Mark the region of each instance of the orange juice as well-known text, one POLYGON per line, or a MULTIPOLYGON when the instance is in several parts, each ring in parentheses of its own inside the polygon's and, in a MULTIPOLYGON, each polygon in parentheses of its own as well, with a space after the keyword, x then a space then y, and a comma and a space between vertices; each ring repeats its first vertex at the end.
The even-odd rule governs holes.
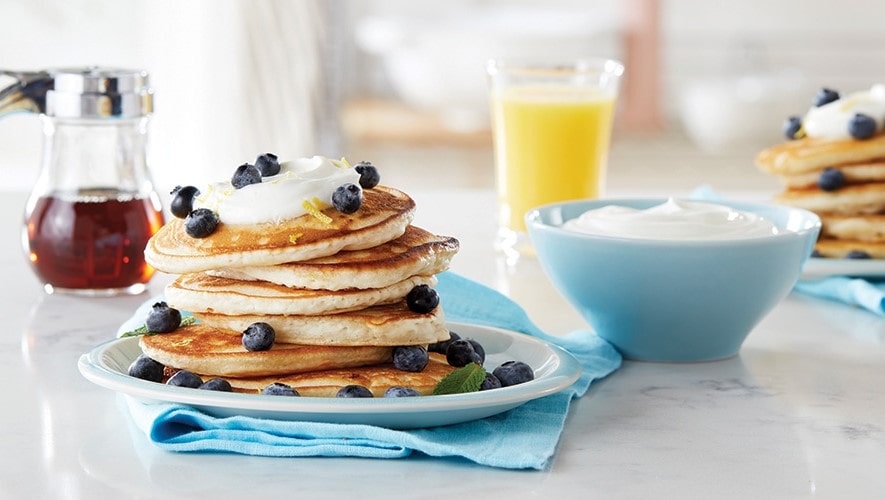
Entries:
POLYGON ((531 208, 548 203, 572 199, 600 197, 604 182, 616 93, 596 88, 588 88, 557 86, 518 86, 501 89, 492 93, 491 100, 495 134, 495 146, 500 224, 514 231, 525 232, 524 215, 531 208))

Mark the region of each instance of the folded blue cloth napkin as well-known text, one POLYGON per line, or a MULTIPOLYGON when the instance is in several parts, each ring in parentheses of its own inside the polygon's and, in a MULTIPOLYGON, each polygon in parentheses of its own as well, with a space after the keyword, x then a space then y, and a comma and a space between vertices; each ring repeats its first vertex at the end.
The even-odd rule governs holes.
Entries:
POLYGON ((583 371, 579 380, 562 392, 531 401, 504 413, 480 420, 447 426, 413 430, 395 430, 366 425, 284 421, 244 417, 213 417, 187 406, 170 404, 145 404, 128 397, 130 412, 135 422, 157 446, 170 451, 226 452, 276 457, 339 456, 385 458, 405 457, 415 452, 437 457, 462 457, 482 465, 515 469, 543 469, 553 456, 567 415, 571 399, 585 394, 592 382, 608 375, 621 365, 621 355, 609 344, 590 331, 578 331, 563 337, 547 335, 534 324, 517 304, 494 290, 450 272, 440 274, 437 288, 448 320, 491 326, 522 332, 557 344, 568 350, 582 365, 583 371))
POLYGON ((860 307, 881 316, 885 316, 885 282, 872 282, 861 278, 839 277, 829 277, 810 281, 800 281, 793 290, 804 294, 841 302, 850 305, 860 307))

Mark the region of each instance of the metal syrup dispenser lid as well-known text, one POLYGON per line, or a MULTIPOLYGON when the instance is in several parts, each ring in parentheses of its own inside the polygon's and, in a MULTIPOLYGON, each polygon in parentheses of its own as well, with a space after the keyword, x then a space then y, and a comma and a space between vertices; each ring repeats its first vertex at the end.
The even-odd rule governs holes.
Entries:
POLYGON ((52 89, 46 92, 45 114, 50 117, 99 119, 106 118, 138 118, 150 115, 153 110, 153 91, 149 85, 149 79, 147 71, 110 68, 89 67, 85 68, 61 69, 48 71, 53 79, 52 89))

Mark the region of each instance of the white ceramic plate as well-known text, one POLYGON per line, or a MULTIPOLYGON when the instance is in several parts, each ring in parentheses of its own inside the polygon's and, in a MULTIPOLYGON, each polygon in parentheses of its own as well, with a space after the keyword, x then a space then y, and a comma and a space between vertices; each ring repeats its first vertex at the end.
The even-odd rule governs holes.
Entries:
POLYGON ((823 258, 809 258, 803 269, 802 276, 803 279, 810 279, 821 278, 830 276, 875 277, 885 277, 885 260, 879 259, 845 259, 823 258))
POLYGON ((395 428, 418 428, 453 424, 482 418, 506 411, 534 399, 558 392, 572 384, 580 376, 581 366, 569 353, 554 345, 533 337, 500 329, 470 324, 450 323, 448 328, 464 337, 476 339, 486 350, 485 367, 490 370, 509 360, 518 360, 529 364, 535 372, 535 380, 523 384, 494 390, 463 394, 409 398, 342 399, 334 398, 296 398, 210 391, 168 386, 127 376, 128 365, 141 353, 136 337, 113 340, 100 345, 79 358, 79 371, 89 380, 103 387, 128 395, 145 402, 181 403, 219 417, 238 415, 287 420, 366 424, 395 428))

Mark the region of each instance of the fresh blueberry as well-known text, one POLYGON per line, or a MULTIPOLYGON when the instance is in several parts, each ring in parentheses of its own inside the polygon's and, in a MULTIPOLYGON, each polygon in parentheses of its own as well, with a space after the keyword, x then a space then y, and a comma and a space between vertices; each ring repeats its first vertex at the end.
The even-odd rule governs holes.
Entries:
POLYGON ((844 257, 846 259, 872 259, 871 255, 867 252, 860 250, 852 250, 845 254, 844 257))
POLYGON ((876 122, 871 116, 859 113, 857 113, 848 121, 848 132, 854 139, 863 140, 871 138, 876 133, 876 122))
POLYGON ((282 396, 286 396, 295 397, 300 396, 297 390, 290 386, 289 385, 277 382, 275 382, 263 388, 261 392, 262 395, 282 396))
POLYGON ((249 351, 265 351, 271 349, 275 340, 275 331, 271 325, 263 322, 257 322, 248 326, 243 333, 242 340, 242 345, 249 351))
POLYGON ((279 174, 280 170, 280 164, 277 155, 270 153, 267 153, 260 155, 256 158, 255 165, 262 177, 267 177, 279 174))
POLYGON ((810 255, 810 257, 815 258, 825 258, 824 254, 819 251, 818 249, 814 249, 810 255))
POLYGON ((813 103, 815 107, 819 107, 834 101, 838 100, 840 96, 838 92, 831 89, 825 88, 821 88, 815 96, 813 103))
POLYGON ((534 374, 532 368, 524 362, 518 361, 507 361, 499 366, 493 371, 493 375, 498 378, 502 386, 505 387, 523 383, 530 381, 534 379, 534 374))
POLYGON ((399 370, 411 372, 421 372, 426 366, 429 359, 428 353, 423 346, 403 346, 394 348, 393 353, 393 366, 399 370))
POLYGON ((167 385, 192 388, 199 388, 203 383, 202 379, 198 375, 186 370, 178 370, 166 383, 167 385))
POLYGON ((446 352, 446 359, 448 364, 455 367, 462 367, 472 362, 481 363, 480 357, 476 352, 472 344, 466 339, 460 339, 452 342, 449 346, 446 352))
POLYGON ((428 345, 428 351, 443 354, 445 354, 448 347, 453 341, 461 338, 460 335, 455 332, 450 331, 449 334, 450 335, 449 339, 432 344, 428 345))
POLYGON ((486 373, 485 378, 480 386, 479 390, 481 391, 495 389, 503 387, 500 381, 493 373, 486 373))
POLYGON ((796 116, 791 116, 784 122, 783 129, 785 137, 788 139, 792 140, 800 138, 797 135, 801 129, 802 125, 801 117, 796 116))
POLYGON ((393 386, 384 391, 383 397, 387 398, 410 397, 416 397, 421 395, 416 389, 408 387, 398 386, 393 386))
POLYGON ((835 191, 844 186, 845 182, 844 174, 839 169, 832 167, 828 167, 822 171, 818 179, 817 185, 821 190, 830 192, 835 191))
POLYGON ((196 238, 203 238, 207 237, 213 233, 217 227, 218 223, 218 217, 212 210, 205 208, 198 208, 190 213, 185 219, 184 223, 186 233, 190 236, 196 238))
POLYGON ((425 314, 434 310, 439 305, 439 296, 437 292, 429 286, 424 284, 415 286, 408 294, 406 298, 408 308, 412 311, 421 314, 425 314))
POLYGON ((144 354, 141 354, 131 363, 128 369, 128 374, 133 377, 154 382, 161 382, 164 376, 164 366, 160 363, 156 361, 144 354))
POLYGON ((363 198, 362 189, 357 185, 352 183, 348 183, 338 187, 332 194, 332 202, 334 207, 339 211, 346 214, 350 214, 355 212, 361 207, 363 198))
POLYGON ((177 186, 170 194, 174 195, 170 205, 170 211, 175 217, 183 219, 189 215, 193 209, 194 198, 200 194, 200 191, 194 186, 177 186))
POLYGON ((480 343, 473 339, 466 339, 472 346, 479 359, 478 364, 484 364, 486 355, 483 347, 480 343))
POLYGON ((380 181, 380 175, 376 167, 371 163, 363 160, 354 167, 355 171, 360 174, 359 184, 364 189, 371 189, 378 185, 380 181))
POLYGON ((174 331, 180 326, 181 320, 181 313, 176 309, 170 308, 166 302, 161 301, 153 304, 152 308, 147 317, 145 323, 148 331, 152 333, 166 333, 174 331))
POLYGON ((370 398, 374 397, 373 393, 367 388, 363 386, 359 385, 346 385, 340 389, 336 394, 336 398, 370 398))
POLYGON ((261 183, 261 172, 253 165, 246 163, 244 163, 236 169, 231 179, 232 186, 236 189, 240 189, 249 185, 261 183))
POLYGON ((227 381, 221 378, 216 377, 209 380, 200 385, 197 389, 218 391, 225 392, 232 392, 232 388, 231 384, 227 381))

